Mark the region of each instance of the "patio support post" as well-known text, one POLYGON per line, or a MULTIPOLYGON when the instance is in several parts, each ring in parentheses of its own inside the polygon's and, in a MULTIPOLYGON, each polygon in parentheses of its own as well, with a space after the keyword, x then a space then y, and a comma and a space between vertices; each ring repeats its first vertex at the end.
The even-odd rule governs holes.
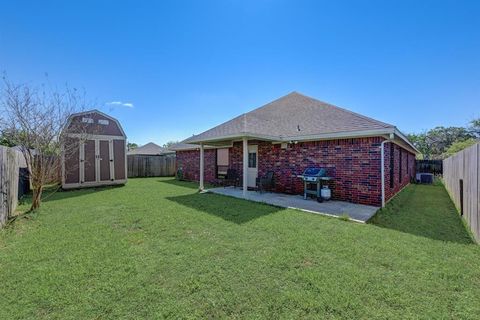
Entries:
POLYGON ((248 172, 248 142, 247 137, 243 137, 243 197, 246 197, 247 193, 247 187, 248 182, 247 178, 248 172))
POLYGON ((204 190, 204 145, 202 142, 200 145, 200 168, 199 186, 199 190, 202 191, 204 190))

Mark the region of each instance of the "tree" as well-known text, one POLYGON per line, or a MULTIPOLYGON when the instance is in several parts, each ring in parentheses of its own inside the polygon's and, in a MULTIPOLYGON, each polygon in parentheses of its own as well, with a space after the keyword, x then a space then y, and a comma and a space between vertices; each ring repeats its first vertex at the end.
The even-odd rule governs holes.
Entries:
POLYGON ((130 142, 128 142, 127 145, 127 149, 128 151, 136 149, 138 146, 138 144, 130 142))
POLYGON ((469 131, 478 138, 480 138, 480 118, 476 118, 478 119, 475 119, 470 122, 469 131))
POLYGON ((446 151, 453 143, 465 141, 476 136, 470 130, 463 127, 447 127, 439 126, 425 132, 418 134, 412 134, 408 135, 409 139, 422 154, 424 159, 442 159, 446 151))
POLYGON ((11 135, 8 134, 8 132, 1 131, 0 134, 0 145, 4 146, 11 147, 15 146, 14 142, 12 139, 11 135))
POLYGON ((455 142, 460 141, 464 141, 474 137, 466 128, 462 127, 436 127, 436 128, 429 130, 427 134, 427 138, 432 148, 432 152, 436 157, 440 157, 445 152, 447 148, 455 142))
POLYGON ((173 145, 177 144, 178 143, 180 142, 178 141, 170 141, 166 142, 164 145, 163 143, 163 148, 166 148, 167 149, 173 145))
POLYGON ((18 146, 24 157, 28 168, 33 193, 30 211, 40 208, 44 185, 59 182, 62 155, 67 159, 74 154, 74 145, 71 150, 61 148, 66 138, 62 133, 70 116, 74 113, 80 111, 83 106, 83 98, 75 89, 71 90, 68 87, 62 91, 48 88, 44 85, 38 87, 28 84, 15 84, 4 77, 3 85, 0 89, 0 113, 2 117, 0 124, 0 132, 7 132, 11 143, 18 146))
POLYGON ((413 144, 421 153, 421 154, 420 158, 429 159, 431 156, 431 147, 427 139, 427 134, 425 131, 424 133, 414 134, 415 133, 409 134, 408 133, 407 137, 413 144))
POLYGON ((449 157, 460 151, 469 147, 473 145, 477 142, 477 140, 473 138, 468 139, 463 141, 457 141, 452 144, 446 151, 443 156, 445 158, 449 157))

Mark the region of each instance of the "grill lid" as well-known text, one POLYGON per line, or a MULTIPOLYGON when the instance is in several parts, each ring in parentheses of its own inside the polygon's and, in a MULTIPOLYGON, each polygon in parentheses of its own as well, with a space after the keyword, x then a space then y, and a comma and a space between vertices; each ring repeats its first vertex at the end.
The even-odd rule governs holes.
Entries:
POLYGON ((326 170, 323 168, 310 167, 306 169, 305 170, 303 174, 305 176, 326 177, 326 170))

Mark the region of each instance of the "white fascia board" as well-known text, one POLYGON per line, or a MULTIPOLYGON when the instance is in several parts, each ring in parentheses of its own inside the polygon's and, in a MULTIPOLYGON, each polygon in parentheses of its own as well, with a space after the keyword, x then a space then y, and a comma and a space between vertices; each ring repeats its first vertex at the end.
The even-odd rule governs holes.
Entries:
POLYGON ((263 135, 248 133, 237 134, 233 135, 229 135, 207 139, 199 139, 197 140, 193 139, 186 142, 187 143, 195 144, 206 143, 217 141, 230 140, 240 140, 244 137, 252 139, 258 139, 270 141, 278 143, 284 142, 295 141, 310 141, 332 139, 344 138, 363 137, 376 136, 394 133, 394 127, 390 128, 369 130, 356 131, 338 132, 314 135, 296 136, 291 136, 285 137, 279 136, 263 135))
POLYGON ((217 141, 231 140, 239 141, 244 137, 251 139, 256 139, 270 141, 273 143, 279 143, 295 141, 299 142, 304 141, 316 141, 321 140, 342 139, 355 138, 381 136, 388 138, 389 135, 393 134, 399 137, 404 142, 406 147, 414 153, 420 153, 396 127, 389 127, 387 128, 368 130, 355 131, 335 132, 315 135, 293 136, 284 137, 278 136, 262 135, 250 133, 245 133, 232 135, 228 135, 212 138, 194 140, 194 139, 187 141, 191 144, 210 143, 217 141))
POLYGON ((416 154, 422 153, 408 140, 408 139, 405 135, 396 128, 395 129, 395 135, 399 136, 414 152, 416 154))
POLYGON ((263 135, 244 132, 246 133, 242 133, 222 136, 210 138, 200 139, 195 139, 195 137, 193 137, 185 141, 184 142, 184 143, 193 144, 210 143, 223 141, 228 140, 241 140, 245 137, 249 138, 250 139, 258 139, 272 141, 276 141, 280 138, 277 136, 263 135))
POLYGON ((367 137, 387 135, 394 132, 394 128, 383 128, 385 129, 365 130, 358 131, 336 132, 316 135, 296 136, 285 137, 281 140, 284 142, 295 141, 313 141, 320 140, 339 139, 354 138, 367 137))

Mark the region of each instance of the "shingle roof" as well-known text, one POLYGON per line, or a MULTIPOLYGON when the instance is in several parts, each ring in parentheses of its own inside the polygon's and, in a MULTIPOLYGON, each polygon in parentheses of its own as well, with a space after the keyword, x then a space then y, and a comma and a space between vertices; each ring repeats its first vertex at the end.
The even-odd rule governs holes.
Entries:
POLYGON ((128 155, 158 155, 169 154, 174 153, 174 151, 161 147, 158 145, 152 142, 151 142, 136 148, 127 152, 128 155))
POLYGON ((191 137, 183 141, 183 143, 207 141, 228 137, 240 136, 244 135, 285 139, 294 139, 298 137, 312 136, 326 134, 342 133, 388 129, 394 129, 394 126, 344 109, 295 92, 287 95, 254 110, 239 116, 202 133, 191 137))

